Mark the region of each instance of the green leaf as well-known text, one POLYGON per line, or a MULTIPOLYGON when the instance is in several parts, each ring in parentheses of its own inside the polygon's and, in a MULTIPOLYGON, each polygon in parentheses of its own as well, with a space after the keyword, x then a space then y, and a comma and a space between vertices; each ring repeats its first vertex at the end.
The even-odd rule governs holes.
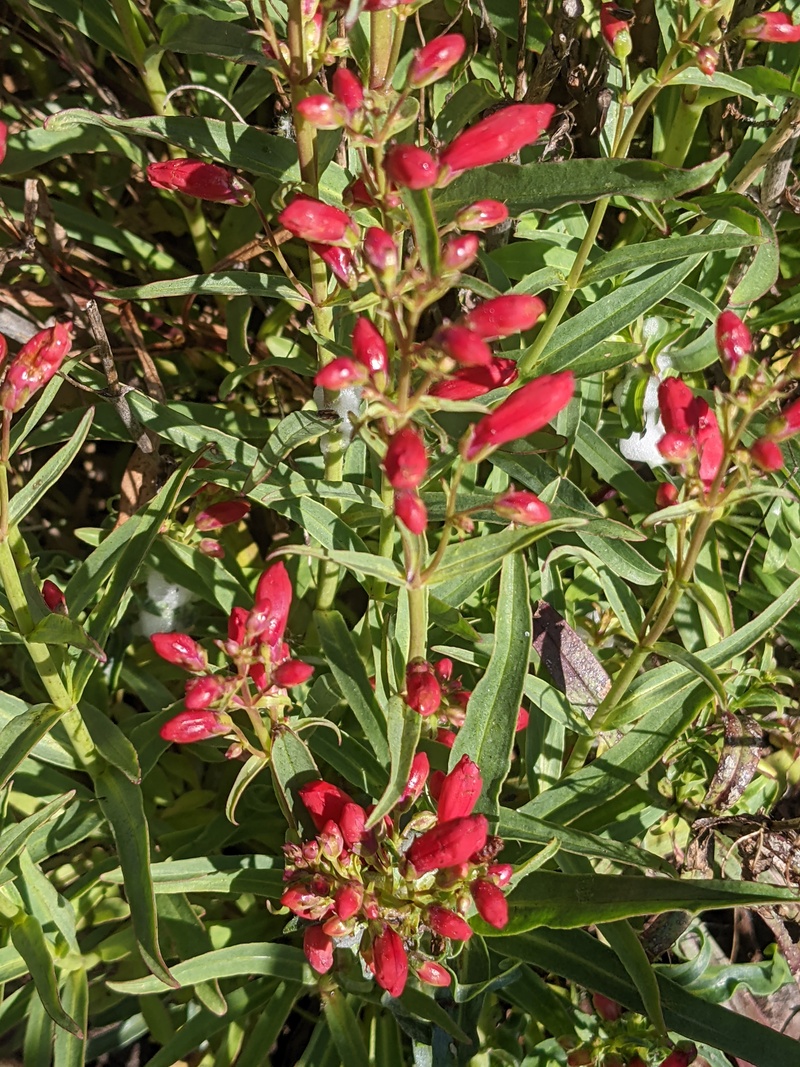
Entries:
POLYGON ((461 1042, 469 1042, 469 1037, 459 1026, 449 1013, 427 993, 408 984, 405 988, 400 999, 400 1006, 408 1012, 413 1018, 426 1020, 439 1027, 452 1037, 461 1042))
POLYGON ((45 462, 42 466, 19 492, 15 492, 9 503, 8 521, 10 526, 17 526, 46 494, 59 480, 80 451, 87 436, 93 420, 95 409, 91 406, 82 417, 73 437, 58 452, 45 462))
POLYGON ((212 295, 230 298, 240 296, 264 297, 275 300, 299 300, 300 296, 295 288, 288 284, 284 276, 253 272, 232 271, 198 275, 185 275, 172 279, 145 283, 136 286, 100 291, 98 295, 104 299, 144 301, 192 295, 212 295))
POLYGON ((71 801, 76 792, 72 791, 55 798, 18 823, 14 823, 7 827, 0 835, 0 871, 5 870, 12 859, 19 855, 28 842, 33 833, 55 816, 71 801))
POLYGON ((349 996, 342 989, 333 988, 322 997, 322 1007, 336 1048, 343 1063, 367 1065, 369 1057, 359 1025, 350 1002, 356 999, 349 996))
POLYGON ((88 1026, 88 1009, 89 995, 87 974, 84 966, 65 972, 62 979, 61 999, 63 1007, 77 1023, 83 1036, 78 1036, 60 1028, 56 1031, 53 1054, 53 1067, 85 1067, 86 1037, 88 1026))
POLYGON ((368 829, 380 822, 393 808, 400 798, 407 784, 413 759, 415 755, 421 731, 422 717, 410 708, 400 696, 390 698, 388 709, 388 743, 391 756, 391 774, 385 790, 366 823, 368 829))
MULTIPOLYGON (((754 246, 752 235, 739 233, 703 234, 648 241, 603 252, 582 274, 579 283, 580 288, 636 270, 656 264, 683 258, 688 255, 754 246)), ((755 239, 755 245, 762 244, 761 239, 755 239)))
POLYGON ((0 789, 5 786, 17 768, 62 717, 65 710, 49 704, 38 704, 15 716, 5 723, 0 731, 0 789))
MULTIPOLYGON (((189 958, 200 950, 212 951, 211 940, 203 924, 183 893, 160 894, 157 903, 158 915, 174 948, 174 954, 183 959, 189 958)), ((215 1015, 222 1016, 226 1013, 227 1006, 217 980, 196 983, 195 994, 206 1009, 215 1015)))
POLYGON ((82 649, 90 654, 94 660, 102 664, 106 662, 107 656, 100 646, 74 618, 51 612, 43 617, 25 637, 27 643, 40 643, 52 646, 70 646, 82 649))
POLYGON ((136 938, 143 960, 156 977, 157 988, 162 989, 161 982, 172 987, 177 984, 171 975, 162 957, 158 939, 154 893, 150 869, 149 830, 140 787, 133 784, 123 773, 112 766, 106 766, 96 778, 97 797, 101 808, 112 829, 123 874, 126 894, 131 910, 131 917, 136 938))
POLYGON ((235 814, 238 803, 246 789, 257 776, 269 766, 269 762, 265 756, 258 754, 253 754, 241 765, 227 798, 225 806, 225 815, 233 825, 238 825, 235 814))
POLYGON ((59 996, 54 966, 49 944, 45 938, 41 924, 32 915, 24 915, 11 923, 10 936, 15 949, 24 960, 45 1010, 57 1025, 72 1034, 77 1038, 83 1038, 83 1032, 80 1025, 64 1009, 59 996))
POLYGON ((307 812, 298 795, 299 788, 307 782, 320 777, 318 769, 305 742, 291 729, 281 729, 273 739, 271 754, 271 767, 275 791, 290 825, 294 828, 303 817, 307 817, 307 812))
MULTIPOLYGON (((292 1010, 300 992, 294 983, 280 983, 269 998, 269 1010, 264 1012, 256 1019, 236 1061, 236 1067, 264 1067, 264 1049, 273 1047, 279 1036, 292 1010)), ((165 1063, 162 1067, 172 1067, 172 1063, 165 1063)), ((158 1067, 152 1061, 147 1067, 158 1067)))
POLYGON ((238 64, 251 64, 274 70, 278 69, 277 61, 268 59, 264 52, 261 38, 251 32, 243 25, 224 22, 201 15, 182 14, 171 19, 161 38, 161 45, 178 54, 215 56, 238 64))
MULTIPOLYGON (((221 896, 229 894, 237 896, 246 893, 273 898, 281 897, 284 889, 282 863, 268 856, 253 856, 216 856, 170 861, 152 864, 150 869, 154 891, 158 894, 189 893, 208 893, 221 896)), ((125 884, 122 868, 101 874, 101 881, 119 885, 125 884)))
POLYGON ((80 704, 80 712, 89 733, 101 756, 125 775, 133 784, 140 784, 142 775, 138 757, 135 747, 118 726, 105 714, 86 702, 80 704))
POLYGON ((421 266, 426 273, 435 278, 439 275, 441 269, 440 262, 440 243, 436 217, 434 213, 430 189, 417 190, 403 189, 401 193, 402 200, 410 218, 415 240, 415 246, 419 256, 421 266))
POLYGON ((702 679, 709 687, 716 696, 722 710, 727 709, 727 695, 723 684, 715 672, 695 654, 671 642, 657 642, 653 647, 653 652, 658 655, 681 664, 702 679))
POLYGON ((256 485, 268 478, 274 468, 299 445, 316 440, 331 429, 330 424, 314 412, 301 410, 293 412, 281 420, 262 450, 242 490, 247 495, 256 485))
POLYGON ((530 653, 532 628, 530 598, 525 560, 518 551, 506 556, 502 567, 493 648, 487 669, 473 690, 468 703, 465 722, 459 731, 451 753, 449 765, 451 771, 465 753, 480 767, 483 780, 482 792, 475 809, 496 820, 500 813, 499 798, 502 785, 509 771, 516 727, 530 653))

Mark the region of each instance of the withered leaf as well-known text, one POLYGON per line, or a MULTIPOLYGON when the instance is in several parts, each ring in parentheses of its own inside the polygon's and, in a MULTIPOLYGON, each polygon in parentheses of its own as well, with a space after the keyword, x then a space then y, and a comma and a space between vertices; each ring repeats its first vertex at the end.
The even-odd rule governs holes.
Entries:
POLYGON ((579 636, 553 607, 544 601, 539 601, 533 616, 533 646, 545 665, 555 686, 563 692, 573 706, 583 711, 588 719, 592 716, 610 688, 610 680, 604 668, 579 636))
POLYGON ((726 712, 722 715, 725 738, 718 766, 709 786, 705 801, 707 808, 719 811, 728 810, 740 799, 755 774, 759 759, 759 749, 762 738, 762 730, 750 715, 737 716, 726 712))

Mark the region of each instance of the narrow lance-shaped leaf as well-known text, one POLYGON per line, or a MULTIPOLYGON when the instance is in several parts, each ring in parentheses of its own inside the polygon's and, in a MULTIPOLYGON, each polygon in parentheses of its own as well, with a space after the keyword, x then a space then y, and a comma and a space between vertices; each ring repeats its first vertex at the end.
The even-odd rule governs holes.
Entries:
POLYGON ((64 1009, 59 996, 53 960, 48 943, 44 935, 41 924, 32 915, 23 915, 12 922, 10 930, 11 940, 16 950, 25 961, 45 1010, 58 1025, 79 1038, 83 1037, 83 1032, 80 1026, 64 1009))
POLYGON ((391 698, 388 708, 388 739, 391 756, 391 771, 389 781, 384 792, 367 821, 367 829, 375 826, 397 803, 407 783, 420 735, 422 722, 421 716, 414 711, 399 696, 391 698))

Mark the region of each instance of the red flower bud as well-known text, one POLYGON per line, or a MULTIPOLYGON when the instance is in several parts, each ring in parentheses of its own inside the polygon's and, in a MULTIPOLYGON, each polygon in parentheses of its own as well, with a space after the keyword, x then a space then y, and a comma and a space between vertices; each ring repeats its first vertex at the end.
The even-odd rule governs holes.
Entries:
POLYGON ((456 739, 456 733, 447 728, 438 728, 436 736, 436 740, 452 750, 456 739))
POLYGON ((398 144, 391 147, 385 156, 384 165, 388 177, 394 184, 414 190, 420 190, 433 186, 438 179, 440 168, 438 162, 425 150, 413 145, 398 144))
POLYGON ((415 711, 424 717, 432 715, 438 711, 441 701, 441 687, 432 668, 426 661, 420 659, 411 662, 408 666, 406 673, 406 703, 415 711))
POLYGON ((466 40, 459 34, 447 34, 433 40, 416 52, 410 66, 408 76, 408 84, 415 88, 426 86, 444 77, 462 57, 466 48, 466 40))
POLYGON ((493 228, 506 220, 509 216, 509 211, 505 204, 491 199, 484 199, 476 202, 458 211, 455 216, 456 225, 463 230, 472 230, 483 231, 493 228))
POLYGON ((250 503, 243 500, 229 500, 213 504, 198 514, 195 519, 195 527, 202 532, 209 532, 240 521, 250 512, 250 503))
POLYGON ((374 198, 369 191, 363 178, 359 177, 349 184, 345 189, 343 193, 343 201, 346 206, 357 206, 372 207, 376 204, 374 198))
POLYGON ((7 148, 8 125, 4 122, 0 121, 0 166, 4 162, 7 148))
POLYGON ((627 20, 619 17, 620 10, 615 1, 601 4, 600 20, 603 38, 614 56, 621 61, 631 52, 632 44, 627 20))
POLYGON ((394 240, 387 231, 379 227, 370 227, 365 234, 363 248, 365 260, 379 273, 384 274, 396 271, 398 264, 397 250, 394 240))
MULTIPOLYGON (((344 806, 353 803, 350 797, 342 790, 333 784, 320 780, 316 780, 303 784, 297 791, 301 800, 309 813, 316 829, 320 832, 330 820, 341 825, 341 818, 344 806)), ((347 842, 347 836, 342 828, 343 835, 347 842)))
POLYGON ((754 463, 762 470, 766 472, 772 472, 782 469, 784 465, 784 459, 780 448, 772 439, 764 437, 756 441, 750 448, 750 456, 754 463))
POLYGON ((221 559, 225 558, 225 551, 220 542, 212 538, 202 538, 197 544, 198 550, 205 555, 212 558, 221 559))
POLYGON ((181 193, 206 201, 240 206, 248 204, 252 196, 252 189, 250 185, 228 170, 218 165, 184 158, 153 163, 147 166, 146 173, 149 182, 156 188, 181 193))
POLYGON ((171 633, 158 633, 151 635, 151 641, 157 654, 171 664, 187 670, 201 672, 207 669, 207 657, 201 646, 186 634, 175 632, 171 633))
POLYGON ((556 109, 552 104, 539 105, 513 104, 480 121, 456 136, 440 155, 442 167, 447 168, 452 176, 467 170, 496 163, 534 142, 547 127, 556 109))
POLYGON ((574 390, 574 378, 569 370, 552 375, 545 375, 522 386, 490 414, 481 419, 475 426, 465 454, 467 460, 471 461, 484 451, 532 434, 547 425, 571 400, 574 390))
MULTIPOLYGON (((0 390, 0 408, 13 414, 21 409, 33 393, 48 383, 56 373, 71 350, 72 325, 68 323, 59 323, 34 334, 9 361, 0 390)), ((6 347, 4 338, 3 353, 6 347)))
POLYGON ((279 215, 278 220, 291 234, 305 241, 325 245, 354 245, 358 231, 349 216, 343 211, 310 196, 300 195, 293 199, 279 215))
POLYGON ((418 432, 409 424, 390 438, 384 463, 384 468, 390 483, 394 489, 415 489, 424 479, 428 466, 428 460, 424 443, 418 432))
POLYGON ((719 52, 716 48, 707 45, 699 48, 696 57, 698 67, 701 72, 710 77, 715 73, 719 62, 719 52))
POLYGON ((488 823, 483 815, 471 815, 438 824, 415 840, 406 854, 409 861, 418 875, 442 868, 466 862, 485 845, 488 832, 488 823))
POLYGON ((662 456, 669 461, 679 463, 685 461, 694 454, 695 450, 694 442, 690 434, 683 432, 669 431, 658 441, 657 447, 662 456))
POLYGON ((478 912, 483 920, 498 929, 504 928, 508 921, 508 905, 504 894, 493 882, 482 879, 478 879, 471 884, 470 890, 478 912))
POLYGON ((355 257, 350 249, 339 245, 325 245, 310 243, 309 248, 323 260, 338 281, 349 288, 354 288, 358 280, 355 257))
POLYGON ((448 987, 451 983, 451 975, 444 967, 433 961, 427 960, 416 968, 417 977, 424 983, 437 987, 448 987))
POLYGON ((334 909, 341 921, 346 921, 358 913, 362 905, 364 894, 364 887, 359 883, 353 882, 341 886, 336 892, 334 899, 334 909))
POLYGON ((452 940, 466 941, 471 938, 473 931, 466 921, 453 911, 437 905, 428 908, 426 920, 427 924, 434 933, 452 940))
POLYGON ((660 1067, 688 1067, 697 1057, 697 1050, 694 1044, 686 1042, 679 1045, 662 1061, 660 1067))
POLYGON ((765 12, 759 15, 748 18, 739 23, 736 29, 738 36, 746 40, 754 40, 778 43, 793 43, 800 42, 800 25, 795 25, 792 20, 787 14, 780 12, 765 12))
POLYGON ((450 238, 445 244, 442 250, 442 265, 445 270, 455 270, 466 271, 475 261, 478 254, 479 242, 475 234, 470 233, 450 238))
POLYGON ((246 609, 239 607, 234 607, 229 617, 227 630, 228 636, 228 640, 237 646, 241 645, 245 639, 247 618, 249 614, 246 609))
POLYGON ((482 778, 479 767, 465 754, 443 781, 439 795, 437 809, 439 823, 445 823, 454 819, 458 819, 472 814, 482 789, 482 778))
POLYGON ((667 433, 685 433, 691 429, 691 409, 694 399, 693 393, 685 383, 677 378, 670 378, 660 384, 658 388, 658 403, 662 422, 667 433))
POLYGON ((48 579, 43 582, 41 593, 46 605, 51 612, 62 614, 67 614, 66 600, 63 591, 54 583, 48 579))
POLYGON ((410 774, 405 788, 399 801, 416 801, 422 792, 429 775, 430 767, 428 758, 425 752, 418 752, 413 759, 410 774))
POLYGON ((224 734, 229 731, 229 726, 222 723, 214 712, 205 710, 198 711, 185 711, 178 714, 163 725, 159 731, 161 738, 168 742, 185 743, 192 743, 208 739, 214 736, 224 734))
POLYGON ((490 299, 467 314, 465 324, 485 340, 493 340, 509 336, 530 329, 545 312, 545 306, 540 298, 534 296, 510 294, 490 299))
POLYGON ((420 535, 426 531, 428 519, 427 510, 424 503, 414 490, 400 490, 395 493, 394 500, 394 514, 412 534, 420 535))
POLYGON ((334 73, 332 79, 332 90, 335 98, 351 115, 359 109, 363 103, 364 94, 362 82, 358 76, 347 68, 339 66, 334 73))
POLYGON ((449 681, 452 676, 453 666, 453 662, 450 658, 444 657, 434 665, 435 673, 440 680, 445 682, 449 681))
POLYGON ((304 98, 295 105, 295 110, 312 126, 318 129, 331 130, 341 128, 347 121, 347 111, 334 99, 326 94, 316 94, 304 98))
POLYGON ((617 1002, 600 993, 596 993, 592 995, 592 1002, 599 1016, 606 1021, 616 1021, 623 1015, 623 1007, 617 1002))
POLYGON ((333 964, 333 939, 323 931, 320 925, 312 925, 307 927, 304 934, 303 951, 311 967, 319 974, 325 974, 330 970, 333 964))
POLYGON ((317 372, 314 380, 316 385, 330 391, 337 391, 355 385, 363 384, 367 378, 365 366, 347 357, 336 357, 317 372))
POLYGON ((503 888, 508 885, 513 875, 513 867, 509 864, 492 864, 487 869, 487 877, 499 887, 503 888))
POLYGON ((261 576, 256 587, 254 608, 262 613, 258 634, 262 641, 273 646, 284 637, 292 598, 292 588, 285 566, 281 561, 270 566, 261 576))
POLYGON ((272 678, 273 684, 281 688, 287 688, 300 685, 308 681, 314 671, 314 666, 301 661, 291 659, 283 662, 273 671, 272 678))
POLYGON ((492 353, 487 343, 476 333, 465 326, 453 325, 438 329, 432 339, 431 344, 439 348, 448 356, 463 366, 489 366, 492 362, 492 353))
POLYGON ((735 373, 741 361, 754 350, 750 330, 738 315, 731 311, 723 311, 717 319, 715 331, 717 347, 721 362, 728 374, 735 373))
POLYGON ((214 675, 202 675, 202 676, 188 680, 185 688, 184 705, 187 710, 194 711, 205 709, 221 696, 225 688, 224 684, 214 675))
POLYGON ((383 931, 373 940, 372 949, 375 978, 378 985, 394 997, 400 997, 406 984, 408 973, 408 959, 404 944, 398 933, 389 926, 384 926, 383 931))
POLYGON ((665 482, 658 485, 656 492, 656 506, 660 509, 668 507, 675 503, 678 497, 678 491, 676 486, 669 482, 665 482))
POLYGON ((368 834, 365 828, 367 813, 363 807, 353 802, 349 800, 342 808, 339 820, 340 825, 346 845, 350 848, 362 842, 368 834))
POLYGON ((512 384, 519 377, 515 361, 496 356, 489 365, 474 367, 466 367, 457 371, 451 380, 437 383, 428 391, 432 395, 454 401, 473 399, 497 388, 512 384))
POLYGON ((368 318, 360 316, 356 321, 352 336, 352 345, 353 355, 356 361, 367 367, 371 375, 385 374, 388 368, 388 353, 386 343, 379 331, 368 318))
POLYGON ((527 728, 530 717, 528 712, 524 707, 520 707, 518 714, 515 732, 517 733, 527 728))
POLYGON ((725 450, 720 428, 715 414, 703 399, 697 397, 694 402, 693 411, 695 422, 695 437, 699 459, 699 477, 705 488, 709 489, 716 478, 723 463, 725 450))
POLYGON ((780 415, 768 429, 770 436, 773 436, 780 440, 787 439, 800 431, 800 400, 796 400, 783 409, 780 415))
POLYGON ((550 509, 534 493, 523 490, 516 490, 512 489, 495 498, 493 506, 495 511, 502 517, 521 525, 535 525, 548 521, 551 517, 550 509))

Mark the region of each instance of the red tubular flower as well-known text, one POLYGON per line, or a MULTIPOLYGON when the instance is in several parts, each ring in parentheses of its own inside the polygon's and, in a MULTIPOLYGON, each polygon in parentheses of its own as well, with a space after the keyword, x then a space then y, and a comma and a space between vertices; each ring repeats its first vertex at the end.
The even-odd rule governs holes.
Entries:
POLYGON ((695 453, 695 444, 690 434, 686 432, 669 431, 657 442, 657 447, 662 456, 670 462, 682 462, 688 459, 695 453))
POLYGON ((206 710, 198 711, 185 711, 178 714, 163 725, 159 731, 161 738, 168 742, 185 743, 192 743, 208 739, 228 732, 229 727, 220 721, 216 713, 206 710))
POLYGON ((467 941, 471 938, 473 931, 466 921, 456 913, 444 907, 434 905, 428 909, 426 919, 428 925, 433 932, 451 940, 467 941))
POLYGON ((241 521, 251 511, 249 502, 242 500, 229 500, 213 504, 198 514, 195 520, 195 528, 202 532, 207 532, 220 529, 228 525, 241 521))
POLYGON ((149 164, 146 170, 147 179, 155 188, 181 193, 206 201, 240 206, 248 204, 252 196, 252 189, 250 185, 225 168, 217 165, 189 159, 176 159, 149 164))
POLYGON ((471 884, 470 889, 474 901, 479 914, 486 922, 498 929, 503 929, 508 923, 508 906, 505 896, 499 887, 492 882, 484 879, 478 879, 471 884))
POLYGON ((363 105, 364 92, 362 83, 356 74, 344 67, 338 67, 334 73, 332 79, 332 89, 335 99, 352 115, 363 105))
POLYGON ((443 781, 438 798, 437 812, 439 823, 444 823, 471 815, 480 795, 482 787, 482 778, 479 767, 465 754, 443 781))
POLYGON ((157 654, 171 664, 187 670, 201 672, 207 669, 207 657, 201 646, 186 634, 175 632, 169 633, 158 633, 151 635, 151 641, 157 654))
POLYGON ((383 274, 396 271, 398 264, 397 250, 394 240, 387 231, 379 227, 371 227, 365 232, 363 247, 364 256, 366 260, 379 274, 383 274))
POLYGON ((415 840, 406 854, 408 859, 418 875, 443 868, 454 866, 469 860, 472 855, 484 847, 488 833, 488 823, 483 815, 471 815, 438 824, 415 840))
POLYGON ((675 503, 678 497, 678 491, 676 486, 669 482, 660 483, 656 491, 656 506, 660 509, 668 507, 675 503))
POLYGON ((550 509, 534 493, 523 490, 515 490, 513 488, 495 498, 493 505, 495 511, 502 517, 521 525, 536 525, 548 521, 551 517, 550 509))
POLYGON ((406 676, 406 703, 415 711, 423 717, 429 717, 437 712, 441 703, 441 687, 431 666, 425 660, 413 660, 407 667, 406 676))
POLYGON ((498 162, 537 140, 541 133, 546 129, 556 110, 552 104, 538 105, 516 104, 504 108, 457 135, 439 156, 442 167, 448 169, 450 178, 464 171, 498 162))
POLYGON ((451 975, 444 967, 433 961, 427 960, 416 968, 417 977, 424 983, 437 987, 448 987, 451 983, 451 975))
POLYGON ((272 683, 281 688, 287 688, 300 685, 308 681, 314 671, 314 666, 298 660, 289 659, 285 661, 275 668, 272 674, 272 683))
POLYGON ((207 708, 221 696, 225 688, 222 682, 214 675, 203 675, 187 681, 185 690, 184 705, 187 710, 196 711, 207 708))
POLYGON ((348 215, 343 211, 310 196, 300 195, 293 199, 279 215, 278 220, 292 235, 308 242, 324 245, 334 245, 353 246, 357 237, 357 229, 348 215))
POLYGON ((448 748, 452 749, 455 743, 456 735, 453 731, 447 728, 439 728, 436 735, 436 739, 438 742, 443 744, 448 748))
POLYGON ((412 534, 421 535, 426 531, 428 521, 427 508, 415 490, 400 490, 395 493, 394 500, 394 513, 397 519, 403 523, 412 534))
MULTIPOLYGON (((316 829, 321 832, 329 821, 337 822, 341 827, 341 818, 345 805, 352 804, 352 800, 343 790, 331 783, 319 779, 303 784, 297 791, 299 796, 310 815, 316 829)), ((348 840, 343 828, 343 836, 348 840)))
POLYGON ((304 934, 303 949, 305 955, 313 970, 320 974, 325 974, 330 970, 333 964, 333 939, 318 925, 312 925, 307 927, 304 934))
POLYGON ((413 802, 417 800, 422 793, 430 772, 430 765, 426 753, 418 752, 413 759, 410 774, 405 788, 400 798, 401 802, 409 801, 413 802))
POLYGON ((347 110, 333 98, 325 94, 316 94, 304 98, 295 105, 295 110, 312 126, 318 129, 331 130, 344 126, 347 120, 347 110))
POLYGON ((490 341, 506 337, 530 329, 545 312, 545 306, 541 299, 535 296, 509 294, 488 300, 466 315, 465 324, 485 340, 490 341))
POLYGON ((51 612, 62 614, 67 614, 66 602, 64 594, 60 588, 54 583, 48 579, 43 582, 41 593, 46 605, 51 612))
POLYGON ((747 40, 754 40, 777 43, 793 43, 800 42, 800 25, 795 25, 792 20, 787 14, 780 12, 765 12, 761 14, 745 19, 737 25, 736 32, 740 38, 747 40))
POLYGON ((492 362, 492 353, 487 343, 476 333, 467 327, 458 325, 444 326, 437 330, 432 339, 431 344, 439 348, 448 356, 463 366, 489 366, 492 362))
POLYGON ((398 144, 391 147, 385 156, 384 167, 390 180, 396 185, 414 190, 420 190, 433 186, 438 180, 440 168, 438 162, 425 150, 413 145, 398 144))
POLYGON ((277 562, 269 567, 260 577, 256 589, 254 606, 255 610, 263 613, 263 624, 259 630, 259 638, 270 645, 274 645, 283 638, 286 629, 292 598, 292 587, 285 566, 282 562, 277 562))
POLYGON ((455 217, 456 225, 463 230, 485 231, 494 227, 505 221, 509 216, 509 211, 505 204, 491 199, 484 199, 476 202, 458 211, 455 217))
POLYGON ((452 379, 437 383, 428 391, 432 395, 454 401, 474 399, 495 389, 512 384, 518 378, 518 370, 514 360, 495 356, 489 365, 474 367, 466 367, 455 372, 452 379))
POLYGON ((614 56, 621 61, 630 54, 632 47, 628 21, 620 16, 620 9, 615 2, 608 2, 601 5, 600 19, 603 38, 614 56))
POLYGON ((384 463, 384 468, 390 483, 394 489, 415 489, 424 479, 428 466, 428 460, 424 442, 416 430, 410 424, 399 431, 390 438, 384 463))
POLYGON ((717 318, 715 330, 717 347, 720 359, 727 373, 732 374, 736 372, 741 361, 753 351, 752 337, 749 329, 739 316, 731 311, 724 311, 717 318))
POLYGON ((694 431, 699 460, 699 477, 707 491, 716 478, 724 459, 724 444, 716 415, 702 398, 696 398, 693 405, 694 431))
POLYGON ((367 819, 367 813, 363 807, 353 802, 349 801, 342 806, 339 822, 346 845, 350 848, 364 841, 369 832, 364 829, 367 819))
POLYGON ((325 245, 310 243, 309 247, 314 252, 324 261, 338 281, 349 288, 354 288, 357 282, 356 260, 350 248, 337 245, 325 245))
POLYGON ((476 424, 466 450, 466 458, 469 462, 485 451, 529 435, 543 428, 570 402, 574 391, 574 377, 569 370, 552 375, 546 375, 527 383, 476 424))
POLYGON ((692 392, 684 382, 677 378, 669 378, 658 386, 658 403, 662 422, 667 433, 687 433, 691 428, 690 414, 694 396, 692 392))
POLYGON ((346 921, 358 913, 363 902, 364 892, 363 884, 356 882, 353 882, 340 886, 334 897, 334 909, 337 915, 342 921, 346 921))
POLYGON ((414 88, 418 88, 429 85, 445 76, 463 56, 466 48, 466 40, 459 34, 447 34, 433 40, 416 52, 410 66, 408 76, 408 84, 414 88))
POLYGON ((314 380, 316 385, 330 391, 337 391, 355 385, 363 384, 367 378, 365 366, 347 357, 336 357, 317 372, 314 380))
POLYGON ((372 946, 375 981, 393 997, 400 997, 406 984, 408 973, 408 957, 402 939, 397 932, 387 925, 373 941, 372 946))
POLYGON ((442 250, 442 267, 447 270, 467 270, 476 260, 479 248, 478 238, 474 234, 470 233, 450 238, 445 244, 442 250))
POLYGON ((360 316, 356 321, 352 336, 352 349, 355 360, 367 368, 371 375, 385 374, 388 369, 388 352, 386 343, 379 331, 367 317, 360 316))
POLYGON ((772 439, 764 437, 757 440, 750 448, 750 456, 754 463, 762 470, 766 472, 772 472, 782 469, 784 465, 784 459, 780 448, 772 439))
MULTIPOLYGON (((11 413, 19 411, 31 396, 52 379, 71 350, 72 325, 68 323, 60 323, 35 333, 9 362, 0 389, 0 408, 11 413)), ((3 337, 3 353, 6 353, 6 343, 3 337)))

